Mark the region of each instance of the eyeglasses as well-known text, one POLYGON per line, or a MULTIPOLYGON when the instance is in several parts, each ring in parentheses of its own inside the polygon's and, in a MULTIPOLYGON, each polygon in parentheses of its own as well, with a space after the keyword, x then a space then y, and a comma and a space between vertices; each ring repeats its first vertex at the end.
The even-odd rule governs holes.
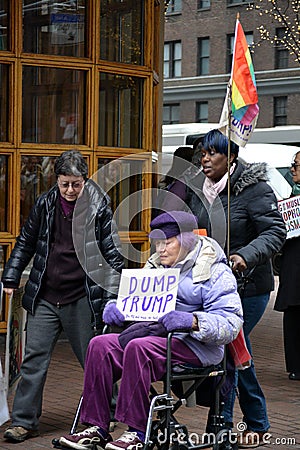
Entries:
POLYGON ((60 187, 64 189, 68 189, 70 185, 72 189, 76 190, 81 188, 84 182, 84 180, 72 182, 62 182, 58 180, 57 182, 60 187))
POLYGON ((300 164, 298 164, 294 162, 295 163, 291 163, 291 169, 292 167, 295 171, 297 168, 298 167, 300 167, 300 164))

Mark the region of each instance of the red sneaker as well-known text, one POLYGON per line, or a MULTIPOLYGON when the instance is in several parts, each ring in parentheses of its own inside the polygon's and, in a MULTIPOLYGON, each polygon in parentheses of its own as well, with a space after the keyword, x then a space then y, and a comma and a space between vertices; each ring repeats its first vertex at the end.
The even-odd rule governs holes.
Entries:
POLYGON ((59 439, 59 443, 67 447, 79 450, 91 449, 94 444, 103 449, 104 449, 108 442, 112 441, 112 438, 109 434, 107 438, 103 437, 99 430, 98 426, 93 426, 86 429, 81 432, 75 433, 71 435, 67 435, 63 436, 59 439))

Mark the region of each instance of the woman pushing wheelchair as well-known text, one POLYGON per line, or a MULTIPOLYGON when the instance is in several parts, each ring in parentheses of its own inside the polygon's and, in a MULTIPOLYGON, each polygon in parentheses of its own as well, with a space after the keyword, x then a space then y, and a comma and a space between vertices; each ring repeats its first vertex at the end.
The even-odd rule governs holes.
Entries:
MULTIPOLYGON (((143 447, 150 403, 149 394, 151 383, 162 379, 166 370, 166 337, 169 332, 175 331, 172 341, 172 364, 190 363, 198 368, 218 363, 223 359, 224 345, 233 341, 237 336, 243 324, 242 309, 235 278, 227 264, 225 254, 219 245, 212 239, 192 233, 197 226, 196 218, 191 214, 181 211, 171 211, 157 216, 150 224, 151 230, 149 237, 153 241, 156 251, 147 261, 145 268, 179 268, 180 272, 175 309, 162 316, 154 323, 135 323, 127 328, 121 334, 113 333, 100 335, 91 340, 88 348, 85 365, 84 387, 80 421, 88 427, 81 432, 61 437, 58 442, 63 446, 80 450, 97 446, 107 450, 136 450, 143 447), (116 441, 109 435, 110 408, 113 386, 120 379, 119 392, 115 415, 116 420, 127 425, 128 429, 116 441)), ((116 301, 109 301, 104 310, 103 319, 106 324, 121 327, 125 325, 125 317, 116 305, 116 301)))

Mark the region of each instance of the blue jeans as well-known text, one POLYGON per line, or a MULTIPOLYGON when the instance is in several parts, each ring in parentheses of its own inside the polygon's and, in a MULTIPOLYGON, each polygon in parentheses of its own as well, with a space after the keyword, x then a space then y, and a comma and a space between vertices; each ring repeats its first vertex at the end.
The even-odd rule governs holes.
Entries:
MULTIPOLYGON (((257 432, 263 432, 268 430, 270 426, 268 419, 265 397, 256 376, 253 360, 250 367, 244 370, 236 370, 236 384, 239 394, 239 402, 241 410, 243 414, 243 420, 247 425, 247 429, 257 432)), ((261 318, 269 301, 270 293, 251 297, 246 297, 242 299, 244 322, 243 328, 246 342, 249 351, 252 355, 251 345, 249 335, 252 330, 261 318)), ((229 395, 224 407, 224 414, 225 422, 233 423, 233 411, 236 394, 234 388, 229 395)))

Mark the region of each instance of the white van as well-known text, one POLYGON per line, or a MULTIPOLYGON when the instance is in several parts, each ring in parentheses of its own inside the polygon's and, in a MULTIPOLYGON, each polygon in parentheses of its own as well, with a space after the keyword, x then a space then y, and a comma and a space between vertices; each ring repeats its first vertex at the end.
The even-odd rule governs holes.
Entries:
MULTIPOLYGON (((255 128, 249 144, 244 148, 240 148, 240 160, 247 162, 266 162, 269 167, 270 184, 274 190, 278 199, 286 198, 290 196, 292 181, 290 170, 290 165, 296 152, 300 150, 300 126, 293 125, 289 126, 284 126, 268 128, 255 128)), ((162 171, 167 171, 172 163, 173 154, 177 147, 187 145, 192 145, 195 139, 213 129, 218 128, 218 123, 187 123, 179 124, 163 125, 163 133, 162 137, 163 153, 161 168, 162 171)))
POLYGON ((239 159, 243 162, 251 163, 258 162, 266 162, 268 165, 268 172, 270 180, 269 183, 272 187, 278 199, 281 200, 290 197, 292 186, 292 179, 290 169, 295 154, 300 151, 300 147, 280 144, 254 143, 248 143, 244 148, 240 147, 239 154, 239 159))

